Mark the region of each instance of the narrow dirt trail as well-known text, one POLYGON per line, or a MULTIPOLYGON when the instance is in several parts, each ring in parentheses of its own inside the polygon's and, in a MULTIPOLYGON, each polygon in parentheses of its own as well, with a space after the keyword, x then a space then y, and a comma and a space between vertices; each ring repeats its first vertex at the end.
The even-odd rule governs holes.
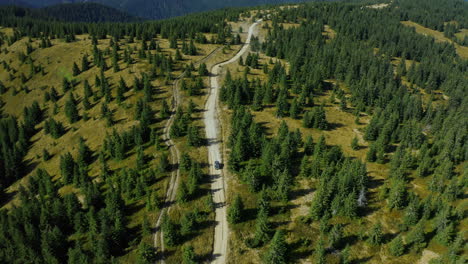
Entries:
MULTIPOLYGON (((171 210, 173 204, 175 203, 177 190, 179 184, 180 172, 178 168, 172 171, 171 178, 166 193, 164 203, 155 225, 154 242, 154 248, 160 247, 160 251, 162 256, 159 262, 165 264, 164 255, 165 247, 163 241, 163 233, 160 229, 163 215, 171 210)), ((184 72, 178 76, 173 84, 173 94, 171 108, 171 115, 164 128, 163 133, 163 139, 168 147, 171 155, 171 163, 173 166, 179 164, 180 158, 180 153, 176 145, 172 140, 170 136, 170 129, 174 123, 176 111, 182 101, 179 89, 179 84, 186 73, 184 72)), ((208 60, 222 48, 220 47, 215 49, 202 59, 196 62, 195 65, 196 66, 208 60)))
POLYGON ((216 227, 215 225, 213 252, 211 262, 217 264, 226 263, 228 243, 228 237, 229 231, 227 222, 226 197, 226 183, 221 170, 215 170, 214 165, 215 161, 219 161, 222 165, 221 145, 222 143, 219 139, 219 129, 218 110, 217 105, 218 101, 219 83, 219 76, 223 66, 232 63, 236 61, 250 49, 250 41, 256 26, 262 21, 259 20, 250 26, 247 39, 240 51, 233 57, 229 60, 212 66, 210 81, 211 86, 205 107, 204 118, 206 137, 208 144, 208 155, 210 167, 209 171, 211 180, 211 190, 215 207, 215 217, 216 227))

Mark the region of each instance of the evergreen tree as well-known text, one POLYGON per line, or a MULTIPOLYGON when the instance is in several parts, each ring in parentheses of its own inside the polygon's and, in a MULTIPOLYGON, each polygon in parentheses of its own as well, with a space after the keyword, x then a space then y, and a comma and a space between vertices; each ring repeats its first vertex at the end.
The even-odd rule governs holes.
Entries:
POLYGON ((85 110, 89 110, 91 107, 91 103, 89 102, 89 98, 92 94, 92 91, 88 81, 86 79, 84 82, 84 94, 82 104, 83 102, 83 107, 85 110))
POLYGON ((260 208, 258 213, 257 215, 255 233, 254 237, 256 244, 261 245, 269 241, 270 237, 270 231, 271 231, 269 222, 268 221, 268 213, 266 209, 264 208, 260 208))
POLYGON ((119 86, 118 86, 116 99, 118 103, 121 103, 125 98, 124 93, 126 92, 127 88, 125 82, 121 76, 119 83, 119 86))
POLYGON ((144 242, 141 242, 138 248, 138 253, 137 264, 150 264, 155 262, 157 257, 156 251, 153 247, 148 244, 144 242))
POLYGON ((180 232, 182 236, 190 235, 194 230, 194 228, 196 223, 193 213, 189 213, 191 212, 187 213, 182 217, 181 224, 181 230, 180 232))
POLYGON ((160 156, 160 160, 159 163, 158 168, 160 172, 168 172, 170 170, 171 166, 168 155, 165 153, 164 153, 160 156))
POLYGON ((277 109, 276 114, 277 117, 282 118, 280 117, 285 117, 287 114, 289 109, 289 105, 287 101, 288 93, 287 95, 287 90, 283 89, 282 89, 279 94, 278 97, 276 104, 277 109))
POLYGON ((196 256, 194 250, 195 249, 191 246, 185 246, 183 250, 183 264, 194 264, 198 263, 196 260, 196 256))
POLYGON ((69 99, 67 101, 65 105, 65 113, 67 118, 70 123, 74 123, 78 121, 80 117, 78 111, 76 104, 76 101, 73 95, 73 93, 70 93, 69 99))
POLYGON ((75 63, 73 63, 73 67, 72 70, 73 76, 76 76, 80 74, 81 73, 80 69, 79 69, 77 64, 75 63))
POLYGON ((160 114, 160 118, 163 119, 167 119, 170 115, 170 110, 168 105, 166 101, 164 100, 163 100, 161 109, 160 114))
POLYGON ((368 236, 368 242, 372 245, 380 245, 383 241, 382 227, 380 223, 378 223, 374 225, 370 231, 370 232, 368 236))
POLYGON ((322 237, 320 237, 319 240, 316 245, 315 250, 314 257, 315 263, 320 264, 324 264, 326 263, 326 259, 325 256, 326 252, 324 246, 324 242, 322 237))
POLYGON ((345 245, 347 246, 341 251, 340 262, 342 264, 348 264, 352 263, 350 259, 350 252, 349 245, 345 245))
POLYGON ((64 94, 69 91, 72 87, 72 85, 68 80, 68 79, 64 77, 62 80, 62 91, 64 94))
POLYGON ((202 146, 203 142, 203 138, 201 136, 199 132, 199 130, 196 126, 190 125, 188 129, 187 137, 187 141, 188 145, 194 147, 198 147, 202 146))
POLYGON ((167 215, 164 215, 162 219, 163 219, 161 227, 164 235, 164 242, 168 247, 172 247, 178 244, 179 242, 179 235, 176 229, 176 226, 172 221, 167 215))
POLYGON ((304 153, 309 156, 313 154, 314 150, 314 145, 312 136, 308 135, 310 136, 307 136, 305 141, 304 144, 304 153))
POLYGON ((180 203, 186 203, 188 200, 188 189, 186 183, 183 181, 182 181, 178 189, 177 194, 177 201, 180 203))
POLYGON ((358 136, 355 136, 352 141, 351 144, 351 148, 356 151, 357 150, 359 149, 359 141, 357 137, 358 136))
POLYGON ((366 160, 370 162, 375 162, 377 159, 377 151, 376 146, 375 144, 371 144, 368 151, 366 156, 366 160))
POLYGON ((288 252, 287 246, 284 235, 284 231, 282 230, 277 230, 270 244, 270 246, 266 254, 263 259, 263 262, 267 264, 286 264, 287 262, 287 250, 288 252))
POLYGON ((422 219, 417 225, 413 227, 411 231, 407 234, 406 241, 407 245, 412 245, 412 246, 415 250, 419 252, 421 250, 426 247, 426 242, 424 228, 424 223, 422 219))
POLYGON ((343 236, 343 228, 341 224, 334 224, 329 234, 329 243, 331 248, 340 248, 343 236))
POLYGON ((289 108, 290 117, 294 119, 298 119, 300 113, 300 109, 296 98, 295 98, 292 103, 290 109, 289 108))
POLYGON ((393 208, 398 209, 402 209, 405 205, 406 207, 407 199, 407 194, 406 185, 404 181, 399 179, 393 179, 389 194, 388 201, 388 206, 391 210, 393 208))
POLYGON ((89 63, 87 57, 87 55, 86 55, 82 57, 82 72, 84 72, 88 70, 89 70, 89 63))
POLYGON ((47 151, 48 150, 44 148, 43 150, 43 154, 42 155, 44 161, 46 161, 50 160, 51 156, 51 154, 47 151))
POLYGON ((389 251, 392 256, 398 257, 403 255, 405 250, 405 247, 401 235, 399 235, 393 239, 389 244, 389 251))
POLYGON ((201 76, 208 76, 209 72, 207 68, 207 65, 205 63, 201 63, 198 70, 198 74, 201 76))
POLYGON ((181 171, 186 172, 190 170, 192 166, 192 162, 193 162, 189 154, 187 153, 183 153, 181 156, 180 164, 179 169, 180 167, 181 171))
POLYGON ((244 206, 241 198, 240 195, 236 195, 232 204, 229 208, 228 211, 228 220, 230 224, 234 224, 239 223, 242 221, 242 217, 243 211, 244 206))

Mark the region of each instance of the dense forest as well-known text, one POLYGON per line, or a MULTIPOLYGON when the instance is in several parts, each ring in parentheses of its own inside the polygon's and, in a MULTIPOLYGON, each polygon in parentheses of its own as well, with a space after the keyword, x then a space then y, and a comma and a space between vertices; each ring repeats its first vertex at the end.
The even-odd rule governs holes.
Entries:
POLYGON ((5 12, 5 15, 14 15, 15 17, 22 18, 30 17, 39 20, 51 21, 74 22, 127 22, 138 21, 138 19, 116 9, 94 3, 84 3, 80 4, 63 4, 34 9, 35 8, 27 8, 16 5, 10 5, 2 8, 8 9, 10 11, 5 12))
MULTIPOLYGON (((300 2, 299 0, 226 0, 222 1, 210 0, 181 0, 177 1, 169 0, 134 0, 130 1, 120 0, 95 0, 93 2, 119 9, 134 16, 150 19, 161 19, 184 15, 191 13, 218 9, 228 7, 234 7, 249 6, 285 3, 300 2)), ((35 0, 25 0, 21 1, 6 2, 5 4, 12 4, 29 7, 42 7, 61 4, 64 3, 84 3, 89 1, 83 0, 66 1, 62 0, 43 0, 39 1, 35 0)))
POLYGON ((133 17, 111 10, 97 24, 92 11, 87 18, 79 14, 86 5, 63 5, 37 10, 9 6, 0 8, 0 183, 0 263, 152 263, 164 257, 168 263, 201 263, 210 258, 213 235, 214 209, 206 160, 206 141, 201 124, 211 66, 233 56, 240 46, 247 26, 257 19, 263 19, 246 55, 233 64, 223 67, 219 115, 223 128, 222 141, 225 147, 224 172, 228 182, 227 218, 230 230, 228 263, 254 263, 277 264, 307 261, 314 263, 462 263, 466 262, 466 207, 468 144, 468 60, 459 47, 466 47, 468 4, 460 0, 428 1, 396 0, 378 7, 379 1, 303 3, 298 7, 239 8, 224 9, 158 21, 133 21, 133 17), (176 172, 181 174, 174 205, 164 203, 170 175, 176 172), (405 25, 403 21, 410 21, 446 35, 447 41, 436 40, 405 25), (153 245, 153 227, 160 213, 165 252, 153 245), (181 149, 180 159, 176 164, 165 134, 181 149), (182 103, 175 107, 175 90, 179 89, 182 103), (77 11, 68 13, 63 7, 77 11))

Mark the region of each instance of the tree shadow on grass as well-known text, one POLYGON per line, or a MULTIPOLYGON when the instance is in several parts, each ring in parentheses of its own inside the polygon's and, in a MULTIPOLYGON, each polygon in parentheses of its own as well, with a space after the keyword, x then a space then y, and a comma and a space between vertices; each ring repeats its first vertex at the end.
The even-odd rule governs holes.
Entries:
POLYGON ((298 263, 300 259, 305 259, 311 255, 312 255, 313 251, 310 247, 311 243, 309 244, 308 242, 301 238, 294 242, 289 244, 290 253, 289 256, 289 260, 293 263, 298 263))
POLYGON ((133 203, 125 207, 126 215, 131 215, 135 214, 139 211, 145 206, 144 203, 133 203))
POLYGON ((0 207, 2 207, 4 206, 12 200, 18 192, 19 191, 12 191, 14 192, 4 193, 0 193, 0 207))
POLYGON ((363 258, 359 258, 352 261, 351 263, 356 264, 363 263, 367 263, 373 258, 371 257, 365 257, 363 258))
POLYGON ((290 192, 290 197, 292 200, 297 199, 301 197, 307 196, 309 194, 315 191, 315 188, 304 188, 300 189, 294 190, 290 192))
POLYGON ((340 123, 330 123, 329 122, 327 131, 338 129, 344 127, 344 125, 340 123))

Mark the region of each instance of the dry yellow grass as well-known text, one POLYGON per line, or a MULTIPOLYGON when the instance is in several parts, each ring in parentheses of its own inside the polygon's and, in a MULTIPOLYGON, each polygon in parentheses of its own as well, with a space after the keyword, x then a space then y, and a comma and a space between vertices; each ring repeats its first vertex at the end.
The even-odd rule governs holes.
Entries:
MULTIPOLYGON (((75 77, 71 77, 71 69, 74 61, 80 66, 83 55, 92 55, 92 44, 88 35, 77 36, 77 41, 70 43, 66 43, 60 40, 52 40, 53 47, 42 49, 36 49, 31 55, 35 65, 42 65, 46 71, 44 76, 38 73, 24 84, 30 88, 28 94, 18 88, 22 85, 19 77, 20 73, 29 73, 29 65, 19 63, 18 54, 26 50, 27 39, 23 39, 8 47, 4 46, 0 48, 8 48, 8 54, 0 53, 0 61, 6 61, 15 71, 15 79, 9 82, 9 73, 5 70, 0 71, 0 80, 8 87, 15 87, 19 92, 15 95, 10 91, 1 97, 5 103, 4 112, 20 117, 24 107, 32 104, 33 100, 37 100, 46 112, 46 116, 52 116, 53 103, 43 101, 43 94, 54 86, 61 96, 62 79, 65 77, 73 79, 80 83, 73 90, 76 99, 81 100, 83 96, 83 81, 88 80, 94 92, 98 90, 94 85, 94 76, 100 74, 100 70, 95 66, 75 77)), ((96 103, 90 110, 85 111, 80 103, 78 106, 81 116, 86 112, 90 118, 70 125, 65 117, 63 107, 69 96, 62 97, 57 103, 60 110, 58 114, 53 116, 55 120, 63 122, 68 132, 57 140, 47 135, 41 130, 32 139, 33 144, 26 157, 33 164, 37 164, 37 168, 44 168, 53 176, 55 180, 59 180, 59 156, 69 151, 76 157, 79 138, 83 137, 90 148, 94 151, 100 150, 106 134, 110 134, 114 128, 119 132, 127 130, 138 123, 134 118, 134 106, 142 95, 130 89, 125 95, 126 99, 120 107, 114 100, 109 104, 109 108, 113 111, 116 124, 109 128, 105 126, 105 121, 100 118, 101 100, 96 103), (53 157, 47 162, 42 162, 42 151, 45 147, 53 157)), ((141 61, 134 52, 132 56, 137 62, 128 66, 120 61, 119 65, 122 70, 114 74, 112 69, 105 72, 111 86, 114 99, 118 82, 122 76, 130 88, 133 83, 133 76, 139 76, 150 69, 147 60, 141 61)), ((195 253, 207 257, 211 251, 213 236, 213 230, 212 226, 208 226, 188 242, 195 247, 195 253)), ((154 101, 151 105, 157 116, 163 99, 170 101, 173 93, 172 83, 167 84, 159 78, 152 82, 155 91, 154 101)), ((131 206, 142 208, 128 217, 128 228, 138 227, 146 216, 150 222, 154 224, 158 211, 147 212, 143 201, 135 201, 131 206)), ((196 44, 198 51, 197 56, 189 56, 183 55, 183 61, 177 62, 175 71, 171 74, 175 77, 180 75, 182 66, 189 63, 198 61, 220 46, 209 44, 204 45, 196 44)), ((188 148, 184 139, 177 139, 176 143, 182 152, 189 152, 196 161, 205 164, 207 156, 206 148, 188 148)), ((196 208, 203 208, 206 195, 186 205, 178 206, 172 212, 172 216, 178 221, 183 214, 196 208)), ((112 170, 135 167, 136 154, 131 152, 126 159, 120 162, 109 161, 108 165, 112 170)), ((231 49, 219 50, 218 54, 207 62, 208 66, 231 57, 237 47, 231 49)), ((145 155, 150 158, 149 166, 153 168, 157 166, 161 152, 151 147, 145 150, 145 155)), ((151 187, 162 197, 168 185, 169 177, 161 177, 157 183, 151 187)), ((190 98, 183 96, 182 104, 187 107, 191 98, 199 109, 204 109, 205 96, 198 96, 190 98)), ((156 39, 164 54, 175 56, 175 49, 169 49, 169 41, 158 37, 156 39)), ((182 251, 179 246, 168 259, 168 263, 180 263, 182 251)), ((136 253, 131 247, 129 253, 119 259, 124 263, 134 263, 136 259, 136 253)), ((78 194, 79 199, 83 198, 78 189, 71 186, 65 186, 59 191, 62 195, 73 192, 78 194)), ((129 47, 135 50, 140 47, 140 43, 127 44, 125 40, 121 44, 121 55, 125 48, 129 47)), ((99 164, 95 163, 90 166, 90 176, 95 177, 99 175, 99 164)), ((13 191, 26 182, 31 173, 10 187, 9 191, 13 191)), ((98 47, 102 50, 109 49, 110 39, 99 41, 98 47)), ((195 113, 195 124, 202 127, 203 123, 201 119, 203 112, 195 113)), ((164 126, 164 122, 159 122, 151 126, 159 130, 164 126)), ((34 48, 39 47, 39 41, 33 39, 31 43, 34 48)), ((213 213, 207 216, 207 221, 211 221, 215 217, 213 213)), ((205 184, 201 188, 209 190, 209 184, 205 184)), ((151 237, 146 237, 145 241, 151 244, 151 237)), ((4 207, 7 208, 16 202, 14 200, 4 207)), ((107 65, 111 65, 111 59, 106 59, 107 65)), ((5 33, 10 29, 0 29, 5 33)), ((37 128, 42 129, 43 122, 37 128)))
MULTIPOLYGON (((410 21, 402 21, 401 23, 407 26, 409 26, 415 28, 416 32, 420 34, 433 37, 436 41, 441 42, 448 42, 454 44, 455 47, 459 56, 465 59, 468 59, 468 47, 460 45, 445 37, 443 33, 438 31, 433 30, 425 27, 417 23, 410 21)), ((463 31, 461 32, 466 32, 466 29, 463 31)), ((461 34, 465 34, 467 33, 463 33, 461 34)))
MULTIPOLYGON (((338 103, 333 104, 329 102, 331 91, 327 91, 322 95, 315 98, 316 105, 324 101, 328 121, 334 125, 333 129, 326 131, 322 131, 314 129, 306 129, 302 127, 302 121, 289 118, 276 119, 274 108, 266 108, 262 111, 253 113, 255 120, 263 124, 268 134, 275 135, 282 121, 285 120, 291 130, 299 129, 304 137, 311 135, 316 142, 321 135, 325 136, 327 144, 341 147, 346 156, 364 161, 369 145, 363 138, 364 130, 371 117, 364 114, 360 116, 360 125, 354 122, 353 108, 348 105, 348 110, 344 111, 339 108, 338 103), (356 135, 359 139, 360 149, 355 151, 351 147, 351 141, 356 135)), ((315 184, 314 179, 301 179, 293 188, 293 192, 309 189, 306 195, 294 199, 290 201, 294 208, 288 214, 288 224, 282 227, 287 229, 287 242, 296 243, 308 238, 313 242, 318 236, 319 223, 306 224, 301 221, 301 216, 307 215, 313 195, 313 188, 315 184)), ((366 233, 371 226, 378 222, 382 223, 385 233, 397 233, 399 229, 396 219, 401 217, 401 211, 387 211, 385 202, 378 198, 379 189, 374 186, 368 191, 371 198, 370 207, 375 209, 360 221, 354 221, 345 227, 345 234, 355 234, 361 232, 366 233)), ((231 227, 229 250, 231 261, 228 263, 258 263, 265 248, 251 249, 246 246, 244 241, 252 236, 252 231, 255 227, 255 219, 231 227)), ((420 257, 416 254, 412 253, 396 258, 389 256, 386 245, 379 252, 377 247, 372 247, 363 241, 358 241, 352 246, 351 257, 355 259, 365 259, 370 263, 407 263, 416 262, 420 257)), ((228 174, 228 180, 229 184, 228 195, 231 199, 236 194, 241 194, 247 208, 256 208, 256 197, 241 183, 236 175, 228 174)), ((368 173, 373 182, 384 182, 387 177, 389 168, 388 164, 367 163, 368 173)), ((232 112, 224 106, 222 123, 224 128, 224 139, 228 138, 230 117, 232 112)), ((310 256, 312 248, 301 248, 297 251, 301 256, 300 263, 314 263, 310 256)), ((242 77, 245 68, 234 63, 227 66, 234 78, 242 77)), ((264 82, 266 77, 261 70, 252 69, 248 79, 260 78, 264 82)), ((427 195, 427 190, 418 186, 419 181, 415 181, 413 187, 415 192, 423 196, 427 195)), ((349 91, 343 84, 334 80, 326 80, 333 85, 338 86, 346 92, 349 98, 349 91)), ((270 58, 260 53, 260 64, 268 63, 270 58)), ((331 255, 327 257, 327 263, 337 263, 338 259, 331 255)), ((334 33, 329 27, 326 34, 334 33)), ((423 179, 422 186, 428 185, 423 179)), ((289 66, 285 61, 281 61, 287 67, 289 66)), ((262 28, 261 34, 267 32, 262 28)), ((407 61, 407 67, 412 62, 407 61)), ((276 62, 276 58, 271 58, 276 62)))

